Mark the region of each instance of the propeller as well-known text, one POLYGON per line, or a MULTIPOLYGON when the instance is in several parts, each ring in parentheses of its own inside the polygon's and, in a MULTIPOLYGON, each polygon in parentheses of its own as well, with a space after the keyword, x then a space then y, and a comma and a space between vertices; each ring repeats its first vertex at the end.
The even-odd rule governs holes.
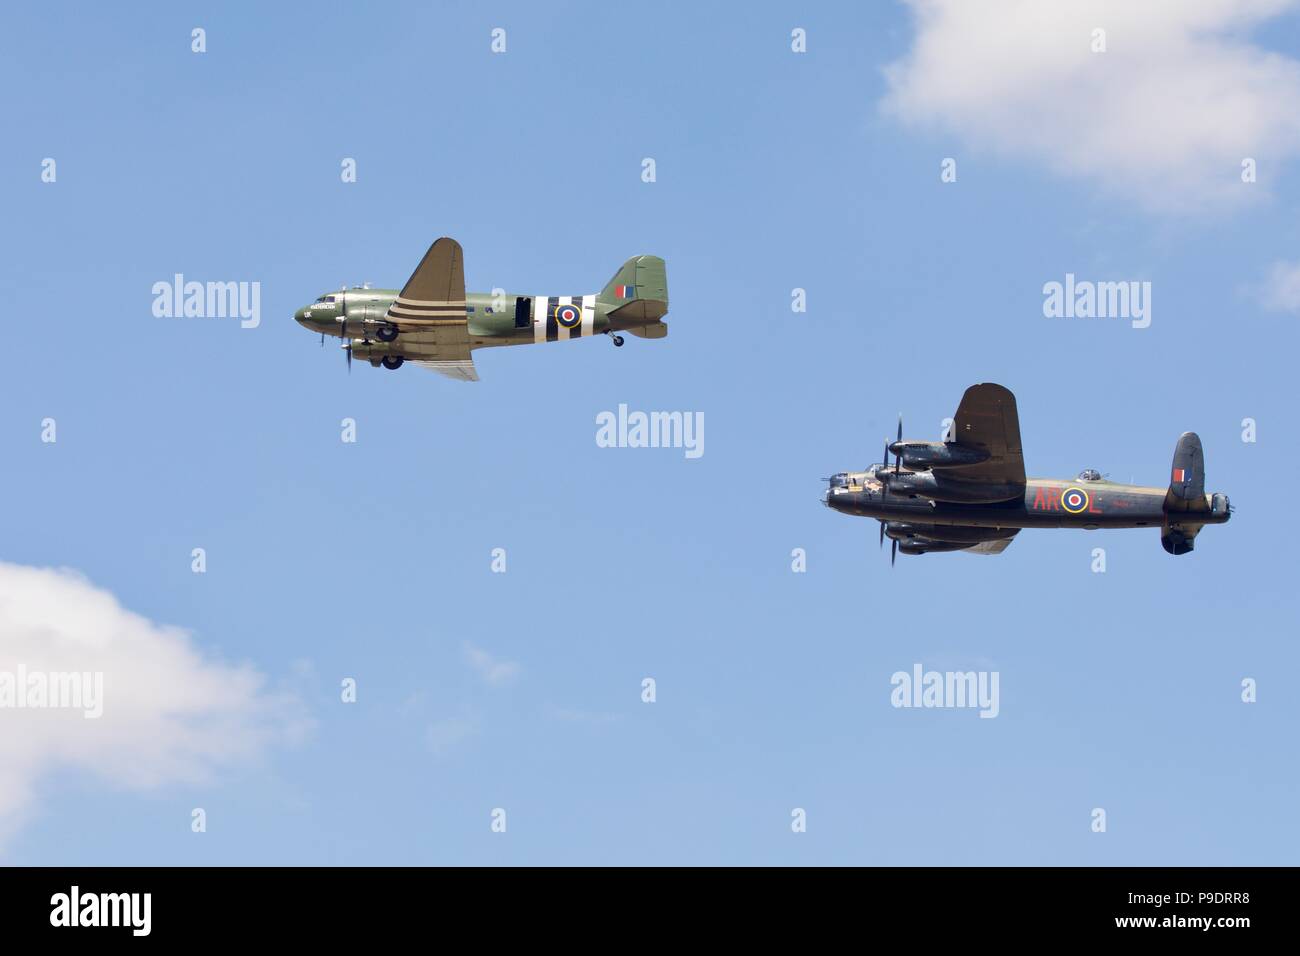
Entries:
MULTIPOLYGON (((345 294, 339 296, 340 307, 341 335, 343 339, 343 345, 346 355, 346 363, 349 375, 352 362, 352 341, 348 333, 347 298, 345 294)), ((343 290, 346 291, 346 285, 343 290)))
POLYGON ((897 436, 895 444, 895 472, 899 469, 901 457, 897 447, 901 444, 903 433, 903 417, 900 412, 897 431, 897 436))
MULTIPOLYGON (((891 567, 895 566, 898 544, 898 539, 891 536, 891 567)), ((880 518, 880 544, 883 548, 883 544, 886 534, 886 530, 887 522, 880 518)))
MULTIPOLYGON (((888 485, 887 476, 880 476, 881 492, 882 501, 887 497, 888 489, 888 485)), ((889 447, 887 439, 885 445, 881 468, 888 468, 889 447)))
MULTIPOLYGON (((881 468, 888 468, 889 464, 889 457, 891 445, 886 438, 881 468)), ((895 446, 902 441, 902 416, 900 412, 895 446)), ((888 488, 888 480, 883 476, 881 480, 882 492, 882 499, 887 496, 888 488)), ((901 458, 897 451, 895 453, 895 474, 899 473, 901 458)))
MULTIPOLYGON (((895 450, 895 474, 899 473, 901 462, 901 452, 898 448, 902 441, 903 429, 902 415, 900 412, 897 430, 897 436, 894 444, 895 450)), ((891 538, 891 568, 895 565, 898 546, 897 538, 891 538)), ((881 468, 887 468, 889 464, 890 444, 886 439, 881 468)), ((881 495, 882 501, 887 496, 889 484, 886 476, 881 477, 881 495)), ((886 520, 880 520, 879 543, 882 548, 886 533, 886 520)))

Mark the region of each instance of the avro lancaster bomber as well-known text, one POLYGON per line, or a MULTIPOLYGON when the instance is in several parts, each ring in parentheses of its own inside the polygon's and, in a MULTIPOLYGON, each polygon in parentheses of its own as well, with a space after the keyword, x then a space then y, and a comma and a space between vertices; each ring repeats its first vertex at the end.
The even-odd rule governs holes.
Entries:
POLYGON ((1168 488, 1119 484, 1104 479, 1093 469, 1084 470, 1075 480, 1026 478, 1015 396, 1000 384, 976 384, 965 390, 947 442, 903 440, 901 416, 896 441, 886 444, 883 462, 864 471, 833 474, 824 501, 830 509, 880 520, 880 542, 891 538, 891 564, 900 550, 908 555, 961 550, 985 554, 1000 554, 1022 528, 1160 528, 1163 549, 1174 556, 1189 553, 1202 526, 1228 522, 1231 510, 1227 495, 1204 493, 1204 455, 1198 435, 1186 431, 1177 441, 1168 488))

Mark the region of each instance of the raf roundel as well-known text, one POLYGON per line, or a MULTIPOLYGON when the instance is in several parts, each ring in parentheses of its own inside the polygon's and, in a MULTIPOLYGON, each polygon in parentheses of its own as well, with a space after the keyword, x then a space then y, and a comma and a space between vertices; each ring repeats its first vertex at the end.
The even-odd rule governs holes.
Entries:
POLYGON ((1072 487, 1064 491, 1061 498, 1062 507, 1071 514, 1077 514, 1083 512, 1089 505, 1089 494, 1080 488, 1072 487))
POLYGON ((571 329, 577 326, 581 321, 581 311, 579 307, 571 304, 562 304, 556 306, 554 312, 555 319, 562 327, 571 329))

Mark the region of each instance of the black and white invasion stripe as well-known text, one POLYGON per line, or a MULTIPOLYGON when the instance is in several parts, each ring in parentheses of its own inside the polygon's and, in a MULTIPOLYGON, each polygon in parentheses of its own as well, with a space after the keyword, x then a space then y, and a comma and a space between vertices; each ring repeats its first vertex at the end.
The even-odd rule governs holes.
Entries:
POLYGON ((534 299, 534 339, 535 343, 560 341, 573 338, 588 337, 594 334, 595 302, 595 294, 588 295, 543 297, 539 296, 534 299), (564 327, 556 320, 555 313, 557 306, 570 305, 580 306, 581 322, 572 329, 564 327))

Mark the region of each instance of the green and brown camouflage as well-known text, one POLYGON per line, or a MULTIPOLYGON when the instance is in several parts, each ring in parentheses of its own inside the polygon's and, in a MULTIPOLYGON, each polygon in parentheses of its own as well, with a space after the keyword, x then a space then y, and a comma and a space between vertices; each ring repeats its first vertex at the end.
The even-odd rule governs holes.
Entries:
POLYGON ((355 287, 327 293, 297 311, 294 319, 313 332, 341 338, 350 362, 353 357, 395 370, 408 360, 460 380, 478 380, 470 353, 479 348, 546 343, 609 335, 617 347, 623 344, 622 332, 651 340, 667 336, 668 291, 664 259, 646 254, 628 259, 598 293, 571 295, 529 295, 505 292, 465 293, 460 244, 446 237, 436 240, 402 290, 355 287))
POLYGON ((1173 555, 1193 551, 1195 537, 1204 525, 1226 523, 1232 513, 1227 495, 1204 492, 1204 458, 1200 438, 1193 432, 1184 433, 1177 442, 1168 488, 1111 482, 1092 469, 1083 470, 1074 480, 1025 478, 1015 395, 1001 385, 981 384, 968 388, 957 411, 948 442, 903 441, 901 421, 897 440, 886 445, 884 461, 863 471, 842 472, 832 476, 824 499, 827 506, 842 513, 874 518, 881 522, 881 540, 892 539, 891 553, 917 554, 959 550, 988 554, 1001 553, 1021 528, 1160 528, 1162 546, 1173 555))

